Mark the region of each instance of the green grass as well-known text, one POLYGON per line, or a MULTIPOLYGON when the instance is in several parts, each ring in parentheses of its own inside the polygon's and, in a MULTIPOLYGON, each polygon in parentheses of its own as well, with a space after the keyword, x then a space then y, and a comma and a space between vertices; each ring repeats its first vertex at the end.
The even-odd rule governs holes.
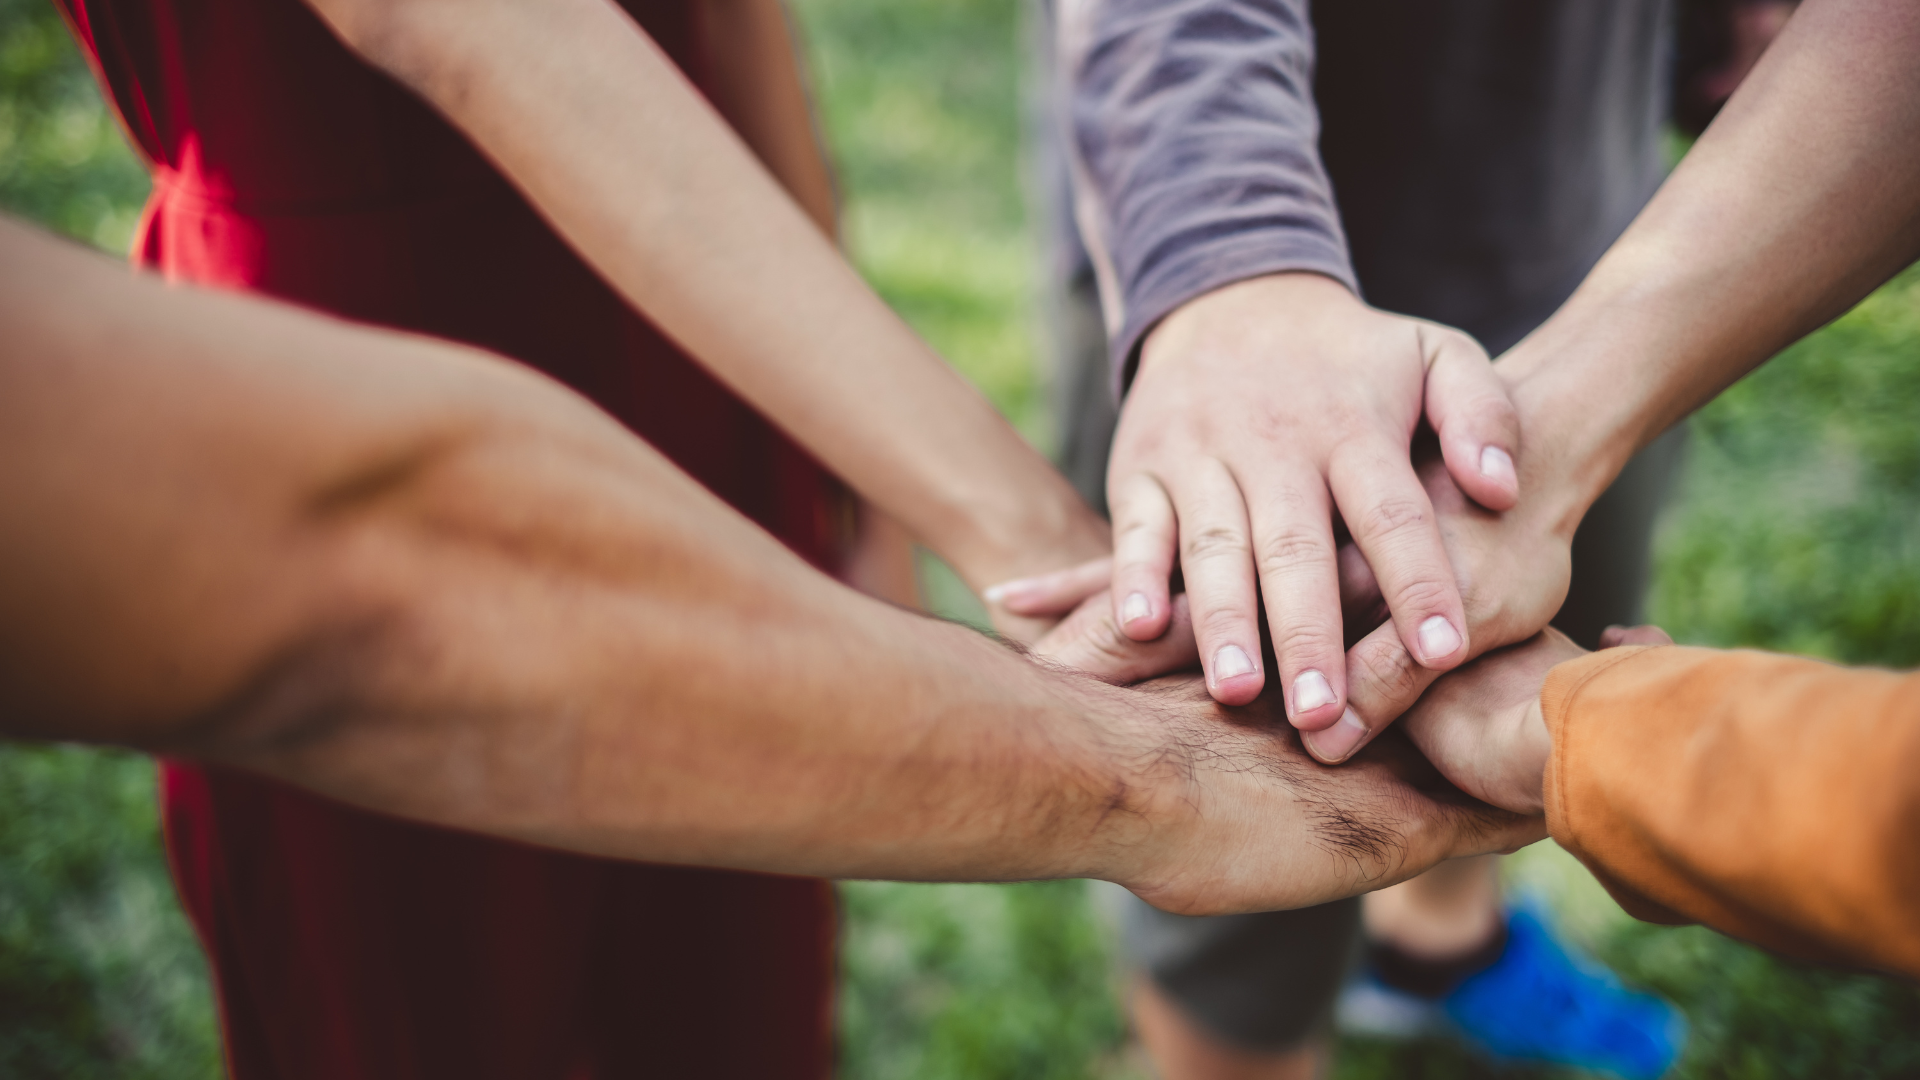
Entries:
MULTIPOLYGON (((1910 272, 1839 322, 1786 354, 1700 414, 1681 496, 1660 530, 1652 611, 1684 641, 1793 649, 1856 662, 1920 665, 1920 437, 1920 274, 1910 272)), ((1038 442, 1047 437, 1035 342, 1036 250, 1023 201, 1020 166, 1022 7, 1016 0, 795 0, 815 63, 818 96, 846 195, 846 239, 854 260, 887 299, 1038 442)), ((0 744, 0 1077, 213 1077, 219 1070, 205 971, 164 876, 149 763, 133 754, 0 744)), ((1080 882, 1011 886, 856 883, 844 887, 843 1075, 849 1079, 1140 1076, 1126 1052, 1104 922, 1080 882)), ((1692 1078, 1908 1077, 1920 1075, 1920 997, 1908 984, 1791 966, 1703 930, 1663 930, 1631 922, 1562 851, 1540 844, 1507 862, 1514 885, 1546 895, 1572 931, 1632 979, 1663 991, 1687 1007, 1696 1035, 1681 1075, 1692 1078)), ((105 248, 124 248, 146 183, 44 0, 0 0, 0 205, 105 248)), ((1563 1075, 1497 1070, 1445 1045, 1347 1041, 1337 1071, 1342 1080, 1563 1075)), ((966 614, 956 583, 945 578, 939 606, 966 614)))

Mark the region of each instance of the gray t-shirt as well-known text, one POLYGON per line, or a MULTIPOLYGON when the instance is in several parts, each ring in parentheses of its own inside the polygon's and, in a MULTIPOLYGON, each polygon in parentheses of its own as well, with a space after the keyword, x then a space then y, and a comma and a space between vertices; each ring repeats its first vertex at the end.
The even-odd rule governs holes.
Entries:
POLYGON ((1123 386, 1144 333, 1177 306, 1213 288, 1260 274, 1305 269, 1340 279, 1377 306, 1458 326, 1498 353, 1558 306, 1649 197, 1664 173, 1660 133, 1667 106, 1669 0, 1325 0, 1310 11, 1307 0, 1066 0, 1060 17, 1079 223, 1100 274, 1113 360, 1123 386))

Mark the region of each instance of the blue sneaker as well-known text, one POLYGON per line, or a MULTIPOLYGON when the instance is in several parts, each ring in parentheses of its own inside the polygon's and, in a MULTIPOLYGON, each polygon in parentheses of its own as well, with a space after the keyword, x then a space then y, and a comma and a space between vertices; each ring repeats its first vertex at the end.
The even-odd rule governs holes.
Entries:
POLYGON ((1676 1062, 1686 1040, 1686 1022, 1677 1009, 1659 997, 1626 988, 1615 975, 1558 939, 1542 914, 1523 906, 1509 913, 1507 948, 1492 966, 1470 976, 1438 1003, 1443 1014, 1473 1043, 1499 1058, 1573 1066, 1630 1080, 1657 1080, 1676 1062))

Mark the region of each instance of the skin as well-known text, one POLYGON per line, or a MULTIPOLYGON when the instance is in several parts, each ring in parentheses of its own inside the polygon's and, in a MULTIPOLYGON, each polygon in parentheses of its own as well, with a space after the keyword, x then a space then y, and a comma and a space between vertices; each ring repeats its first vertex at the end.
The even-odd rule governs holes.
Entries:
MULTIPOLYGON (((1350 650, 1351 706, 1333 728, 1306 734, 1306 745, 1320 761, 1346 761, 1417 700, 1406 731, 1448 777, 1472 794, 1518 812, 1539 813, 1541 780, 1550 748, 1537 701, 1548 669, 1581 651, 1545 625, 1565 597, 1572 536, 1585 512, 1631 456, 1666 428, 1793 340, 1842 312, 1920 251, 1920 10, 1894 0, 1808 0, 1707 133, 1563 310, 1497 364, 1528 437, 1519 480, 1528 497, 1506 514, 1491 514, 1456 483, 1433 446, 1416 447, 1415 460, 1459 580, 1475 648, 1497 650, 1434 685, 1435 673, 1411 661, 1396 628, 1382 625, 1350 650)), ((1379 606, 1363 560, 1340 553, 1344 601, 1350 612, 1379 606)), ((1609 633, 1605 644, 1659 643, 1665 635, 1647 628, 1609 633)))
MULTIPOLYGON (((834 177, 814 124, 806 76, 780 0, 701 0, 691 6, 709 100, 759 162, 827 239, 837 238, 839 209, 834 177)), ((841 566, 841 578, 864 592, 910 608, 920 604, 912 535, 881 509, 865 499, 857 500, 854 536, 841 566)))
POLYGON ((1423 666, 1445 671, 1469 655, 1461 600, 1428 499, 1408 461, 1429 383, 1448 459, 1466 488, 1495 508, 1511 507, 1518 493, 1512 463, 1520 440, 1511 409, 1480 348, 1459 331, 1369 308, 1338 282, 1315 274, 1280 274, 1237 283, 1202 296, 1175 311, 1149 334, 1116 433, 1108 485, 1114 523, 1114 594, 1117 618, 1131 637, 1149 641, 1165 631, 1175 559, 1184 577, 1211 691, 1224 703, 1250 701, 1265 685, 1255 584, 1264 603, 1291 720, 1303 730, 1319 730, 1340 718, 1347 694, 1334 519, 1337 514, 1376 573, 1399 637, 1423 666))
MULTIPOLYGON (((1526 814, 1544 814, 1543 783, 1552 745, 1539 700, 1549 671, 1560 663, 1588 655, 1587 651, 1551 628, 1530 641, 1486 655, 1454 678, 1443 680, 1403 719, 1409 734, 1455 783, 1485 801, 1526 814)), ((1628 645, 1671 645, 1673 639, 1657 626, 1615 627, 1602 633, 1602 649, 1628 645)))
MULTIPOLYGON (((1520 480, 1529 497, 1498 516, 1478 508, 1429 457, 1420 467, 1463 590, 1477 650, 1527 640, 1540 631, 1565 597, 1571 539, 1583 515, 1636 451, 1788 344, 1837 316, 1920 254, 1920 9, 1897 0, 1807 0, 1707 132, 1563 308, 1497 363, 1528 434, 1520 480)), ((1402 713, 1434 680, 1435 674, 1412 663, 1384 628, 1364 639, 1348 653, 1354 680, 1351 717, 1305 741, 1320 760, 1341 761, 1402 713)))
POLYGON ((245 768, 376 810, 572 850, 639 859, 824 876, 951 880, 1093 877, 1114 880, 1172 911, 1207 913, 1313 903, 1393 882, 1442 859, 1537 839, 1541 824, 1464 800, 1398 739, 1341 771, 1313 764, 1273 708, 1224 709, 1190 678, 1129 690, 1033 664, 984 636, 864 597, 813 570, 573 393, 520 366, 438 341, 377 331, 246 298, 174 289, 10 223, 0 229, 0 501, 0 730, 9 735, 116 743, 245 768))
MULTIPOLYGON (((1506 512, 1492 513, 1459 479, 1453 456, 1431 442, 1414 444, 1411 464, 1426 492, 1464 604, 1471 656, 1528 639, 1542 630, 1566 596, 1572 537, 1583 516, 1635 452, 1781 348, 1840 314, 1920 253, 1920 63, 1920 11, 1897 0, 1806 0, 1701 140, 1560 311, 1493 365, 1527 437, 1517 475, 1527 496, 1506 512)), ((1410 707, 1441 674, 1411 656, 1397 619, 1377 626, 1347 650, 1348 705, 1333 726, 1306 733, 1306 745, 1320 761, 1343 761, 1410 707)), ((1386 597, 1361 550, 1342 547, 1335 557, 1350 634, 1386 597)), ((1028 592, 1032 610, 1061 609, 1070 598, 1072 574, 1059 572, 1028 592)))
MULTIPOLYGON (((739 64, 717 63, 716 97, 795 195, 791 196, 639 27, 607 0, 311 0, 311 5, 353 52, 411 88, 467 134, 604 278, 731 388, 783 427, 861 495, 946 559, 973 587, 1085 561, 1107 552, 1107 527, 1003 418, 872 293, 816 226, 823 182, 782 167, 800 155, 792 125, 803 100, 756 98, 739 64)), ((781 12, 765 0, 706 0, 699 17, 748 43, 785 40, 781 12)), ((996 611, 997 626, 1017 638, 1032 639, 1049 624, 996 611)), ((764 62, 778 48, 746 49, 764 62)))
MULTIPOLYGON (((1920 15, 1911 5, 1875 0, 1806 0, 1767 55, 1643 214, 1612 249, 1562 313, 1515 351, 1516 399, 1545 413, 1555 408, 1566 436, 1533 458, 1574 479, 1564 486, 1577 495, 1596 491, 1630 454, 1674 420, 1785 345, 1837 314, 1920 252, 1920 15)), ((1434 686, 1404 721, 1407 731, 1441 770, 1467 791, 1519 812, 1538 812, 1550 742, 1538 699, 1550 669, 1585 652, 1550 629, 1524 643, 1492 653, 1434 686)), ((1662 630, 1610 628, 1603 646, 1672 643, 1662 630)), ((1473 540, 1483 545, 1498 526, 1473 540)))

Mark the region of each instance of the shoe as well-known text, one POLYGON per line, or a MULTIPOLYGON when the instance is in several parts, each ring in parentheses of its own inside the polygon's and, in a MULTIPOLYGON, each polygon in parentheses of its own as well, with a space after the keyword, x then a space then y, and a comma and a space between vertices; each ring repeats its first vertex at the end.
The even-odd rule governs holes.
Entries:
POLYGON ((1676 1008, 1659 997, 1626 988, 1614 974, 1559 939, 1542 912, 1527 904, 1509 912, 1507 948, 1493 965, 1469 977, 1439 1002, 1439 1007, 1459 1033, 1491 1055, 1510 1060, 1567 1065, 1630 1080, 1657 1080, 1675 1063, 1686 1041, 1686 1022, 1676 1008))

